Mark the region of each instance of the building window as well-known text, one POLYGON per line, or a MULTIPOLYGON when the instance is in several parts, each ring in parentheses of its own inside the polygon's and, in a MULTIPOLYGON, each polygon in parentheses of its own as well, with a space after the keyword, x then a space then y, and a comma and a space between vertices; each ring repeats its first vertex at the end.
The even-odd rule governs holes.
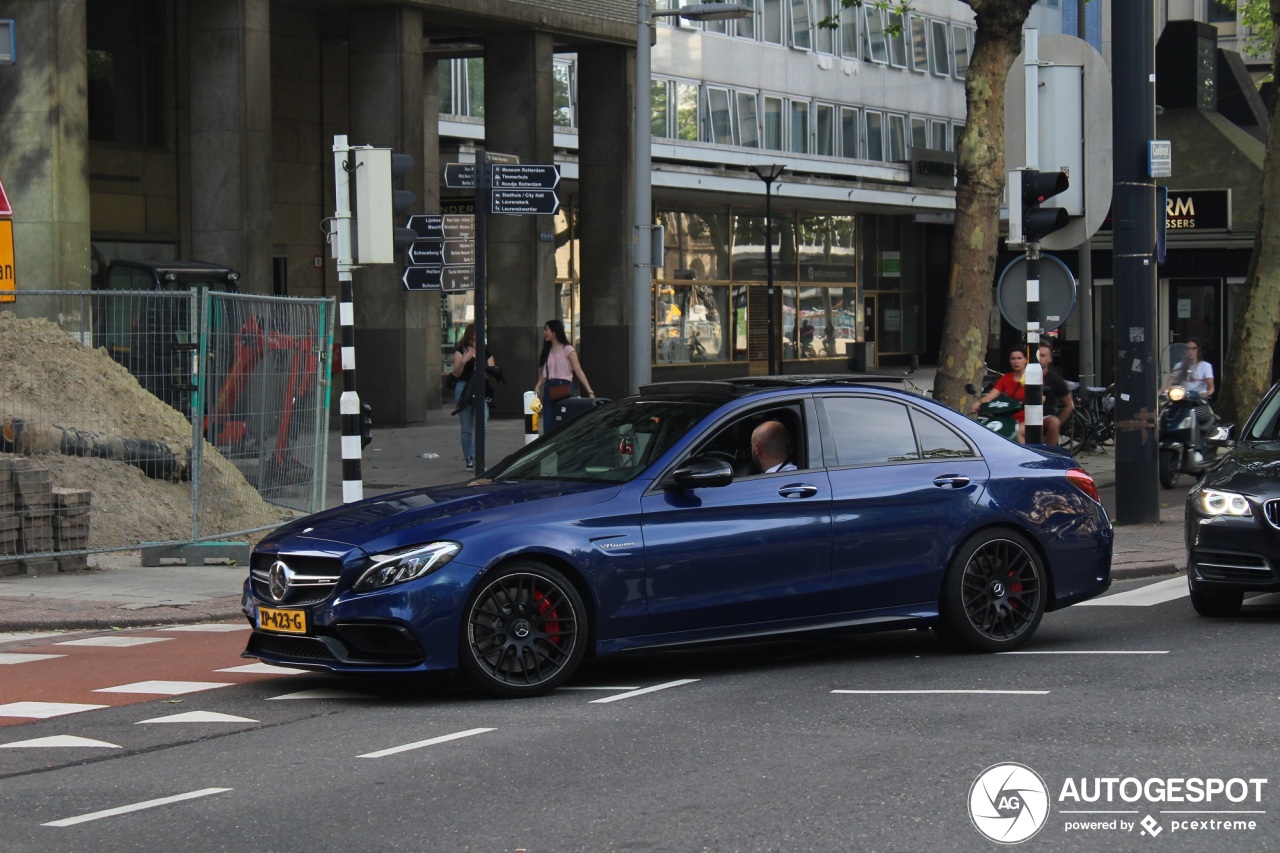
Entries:
POLYGON ((864 6, 864 45, 863 56, 872 62, 886 64, 888 60, 886 42, 884 33, 885 23, 884 12, 880 9, 864 6))
POLYGON ((760 14, 757 0, 737 0, 740 4, 752 9, 752 15, 748 17, 736 20, 732 22, 735 26, 735 33, 738 37, 747 39, 754 40, 756 36, 756 20, 760 14))
POLYGON ((931 20, 930 59, 932 73, 939 76, 950 76, 950 50, 948 40, 948 25, 946 21, 938 20, 931 20))
POLYGON ((840 0, 815 0, 815 17, 813 38, 815 51, 824 54, 836 54, 836 30, 821 26, 822 21, 827 19, 836 20, 840 10, 840 0))
POLYGON ((909 121, 911 134, 911 149, 924 149, 929 147, 928 142, 928 127, 926 118, 918 116, 911 116, 909 121))
POLYGON ((760 19, 760 30, 762 39, 765 43, 779 45, 783 44, 783 0, 762 0, 760 19))
POLYGON ((827 104, 817 104, 815 110, 815 153, 824 156, 835 156, 836 150, 835 138, 836 134, 835 113, 835 106, 827 104))
POLYGON ((673 135, 669 123, 670 109, 670 95, 671 81, 653 80, 651 84, 651 131, 653 136, 659 138, 669 138, 673 135))
POLYGON ((760 143, 759 134, 758 101, 755 93, 747 92, 736 92, 740 138, 740 144, 746 147, 758 148, 760 143))
POLYGON ((878 161, 884 161, 884 143, 883 114, 877 111, 867 110, 865 114, 866 131, 865 146, 867 160, 878 161))
POLYGON ((573 60, 556 60, 553 65, 554 105, 553 124, 558 127, 576 127, 575 109, 576 103, 576 68, 573 60))
POLYGON ((928 72, 928 22, 926 18, 913 14, 910 19, 910 33, 912 53, 912 70, 919 72, 928 72))
POLYGON ((809 129, 809 117, 810 105, 807 101, 792 100, 790 104, 790 143, 789 150, 795 153, 809 153, 809 144, 810 140, 809 129))
POLYGON ((854 108, 840 107, 840 148, 841 156, 851 159, 857 159, 859 155, 858 111, 854 108))
POLYGON ((966 76, 971 48, 970 41, 972 31, 967 28, 957 26, 953 24, 951 28, 953 64, 953 72, 956 77, 962 79, 966 76))
POLYGON ((809 0, 790 0, 790 10, 789 23, 791 39, 791 45, 799 49, 808 50, 812 48, 812 40, 810 23, 809 0))
POLYGON ((765 109, 764 118, 764 132, 765 148, 772 150, 783 150, 783 99, 775 96, 764 95, 764 102, 765 109))
POLYGON ((170 43, 167 4, 161 0, 131 0, 131 2, 85 4, 81 12, 86 15, 88 88, 87 95, 89 139, 94 141, 153 146, 163 145, 165 141, 164 124, 166 46, 170 43))
MULTIPOLYGON (((859 28, 860 16, 857 8, 846 8, 841 10, 840 19, 840 45, 842 56, 851 59, 856 59, 860 56, 859 47, 859 28)), ((834 0, 838 4, 840 0, 834 0)))
POLYGON ((675 115, 676 123, 674 137, 684 141, 696 141, 700 138, 699 131, 699 86, 694 83, 676 82, 674 87, 675 93, 675 115))
POLYGON ((906 117, 899 114, 888 114, 888 161, 893 162, 901 162, 907 160, 906 135, 906 117))
POLYGON ((929 124, 930 128, 929 133, 929 147, 938 150, 954 150, 951 148, 948 130, 948 125, 946 121, 930 119, 929 124))
POLYGON ((894 67, 903 68, 907 67, 907 56, 906 29, 901 12, 889 12, 889 26, 886 31, 886 37, 889 47, 889 62, 894 67))

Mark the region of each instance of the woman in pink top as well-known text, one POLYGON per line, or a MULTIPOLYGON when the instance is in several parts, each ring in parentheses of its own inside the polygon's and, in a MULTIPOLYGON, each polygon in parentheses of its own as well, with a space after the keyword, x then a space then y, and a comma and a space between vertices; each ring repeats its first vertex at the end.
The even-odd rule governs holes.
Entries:
POLYGON ((590 397, 596 397, 580 363, 575 349, 568 341, 562 321, 553 318, 544 324, 543 333, 544 341, 539 363, 539 372, 534 391, 542 402, 543 424, 548 427, 552 424, 552 401, 549 396, 550 388, 556 386, 571 386, 575 376, 590 397))

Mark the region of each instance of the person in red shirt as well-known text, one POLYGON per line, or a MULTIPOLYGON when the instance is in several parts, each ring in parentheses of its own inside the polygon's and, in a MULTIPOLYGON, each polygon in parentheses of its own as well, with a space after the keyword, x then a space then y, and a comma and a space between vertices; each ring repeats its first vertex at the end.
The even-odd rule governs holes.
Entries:
MULTIPOLYGON (((981 404, 991 401, 1002 395, 1021 402, 1025 402, 1025 381, 1024 372, 1027 365, 1026 353, 1018 348, 1009 353, 1011 371, 1002 375, 989 391, 972 405, 971 412, 976 414, 981 404)), ((1024 412, 1020 410, 1013 415, 1018 424, 1018 443, 1024 443, 1024 412)))

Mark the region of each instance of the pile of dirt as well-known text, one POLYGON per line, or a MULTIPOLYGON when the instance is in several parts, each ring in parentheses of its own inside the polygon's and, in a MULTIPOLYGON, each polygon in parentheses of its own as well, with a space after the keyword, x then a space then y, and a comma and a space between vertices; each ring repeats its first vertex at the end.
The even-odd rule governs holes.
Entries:
MULTIPOLYGON (((16 420, 25 425, 50 425, 64 429, 162 443, 185 463, 192 445, 192 426, 186 417, 144 389, 133 375, 103 350, 94 350, 46 319, 22 319, 9 312, 0 312, 0 425, 11 439, 16 420)), ((108 548, 191 538, 193 493, 190 480, 177 482, 150 478, 141 469, 123 461, 45 453, 34 458, 50 470, 54 486, 92 491, 91 548, 108 548)), ((213 447, 204 443, 199 531, 203 537, 275 525, 297 514, 266 503, 244 476, 213 447)))

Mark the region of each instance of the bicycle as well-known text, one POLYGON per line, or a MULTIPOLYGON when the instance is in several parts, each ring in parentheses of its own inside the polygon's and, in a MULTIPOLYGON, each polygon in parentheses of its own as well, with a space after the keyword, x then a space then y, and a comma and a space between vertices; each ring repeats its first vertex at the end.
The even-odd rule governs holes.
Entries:
POLYGON ((1073 393, 1075 407, 1073 415, 1061 431, 1059 444, 1074 454, 1113 444, 1115 436, 1114 412, 1115 408, 1114 385, 1104 387, 1082 386, 1074 382, 1067 382, 1073 393))

